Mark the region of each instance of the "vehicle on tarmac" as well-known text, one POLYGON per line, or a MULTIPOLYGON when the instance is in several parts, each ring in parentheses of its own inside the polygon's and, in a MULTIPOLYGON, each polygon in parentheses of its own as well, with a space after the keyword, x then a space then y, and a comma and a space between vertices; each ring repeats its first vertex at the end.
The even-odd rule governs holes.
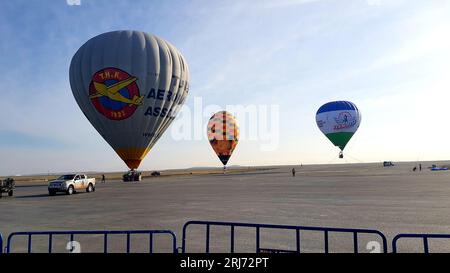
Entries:
POLYGON ((123 182, 137 182, 142 180, 142 173, 138 171, 134 170, 131 170, 129 171, 123 175, 123 182))
POLYGON ((14 179, 11 178, 7 178, 3 180, 0 179, 0 198, 2 198, 2 194, 7 192, 8 196, 13 196, 13 192, 15 188, 15 183, 14 179))
POLYGON ((151 174, 151 176, 159 176, 162 174, 158 171, 153 171, 151 174))
POLYGON ((84 174, 79 174, 75 173, 73 174, 65 174, 54 180, 50 181, 48 185, 48 189, 49 195, 53 196, 58 192, 63 192, 67 194, 67 195, 71 195, 77 191, 84 190, 89 193, 95 191, 95 178, 89 178, 84 174))
POLYGON ((388 167, 395 166, 393 162, 391 161, 384 161, 383 163, 383 167, 388 167))

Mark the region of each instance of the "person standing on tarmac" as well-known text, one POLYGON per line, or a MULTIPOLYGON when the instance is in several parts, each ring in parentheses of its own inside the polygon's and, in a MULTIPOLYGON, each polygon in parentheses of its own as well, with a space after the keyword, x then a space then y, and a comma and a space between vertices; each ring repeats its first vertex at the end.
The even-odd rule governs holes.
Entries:
POLYGON ((105 183, 106 181, 105 180, 105 176, 106 175, 102 174, 102 179, 101 183, 105 183))
POLYGON ((292 168, 292 176, 295 177, 295 172, 296 174, 295 168, 292 168))

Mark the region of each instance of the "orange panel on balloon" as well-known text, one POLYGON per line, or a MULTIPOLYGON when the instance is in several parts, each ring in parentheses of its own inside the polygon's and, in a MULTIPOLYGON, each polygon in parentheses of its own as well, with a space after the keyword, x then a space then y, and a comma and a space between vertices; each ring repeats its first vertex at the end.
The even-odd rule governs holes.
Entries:
POLYGON ((141 162, 150 150, 150 148, 119 148, 114 150, 116 151, 116 152, 120 157, 126 164, 130 169, 137 169, 139 166, 141 162))

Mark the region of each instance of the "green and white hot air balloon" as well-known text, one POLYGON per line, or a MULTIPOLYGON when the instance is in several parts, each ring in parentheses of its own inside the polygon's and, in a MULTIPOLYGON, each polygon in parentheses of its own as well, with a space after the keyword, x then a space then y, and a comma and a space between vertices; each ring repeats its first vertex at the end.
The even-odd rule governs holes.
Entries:
POLYGON ((361 115, 358 109, 354 103, 347 101, 335 101, 324 104, 320 107, 316 114, 316 123, 319 128, 334 145, 340 148, 339 158, 343 158, 343 150, 347 144, 359 127, 361 119, 361 115))

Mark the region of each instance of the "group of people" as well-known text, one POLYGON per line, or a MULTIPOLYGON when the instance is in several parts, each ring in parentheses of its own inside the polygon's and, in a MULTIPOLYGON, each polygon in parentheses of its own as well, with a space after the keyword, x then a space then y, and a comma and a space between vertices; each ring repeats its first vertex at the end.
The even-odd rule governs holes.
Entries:
MULTIPOLYGON (((422 166, 420 163, 418 167, 416 166, 414 166, 413 170, 414 172, 418 170, 417 169, 420 171, 422 171, 422 166)), ((292 168, 291 173, 292 171, 292 176, 295 177, 296 173, 296 172, 295 168, 292 168)))

